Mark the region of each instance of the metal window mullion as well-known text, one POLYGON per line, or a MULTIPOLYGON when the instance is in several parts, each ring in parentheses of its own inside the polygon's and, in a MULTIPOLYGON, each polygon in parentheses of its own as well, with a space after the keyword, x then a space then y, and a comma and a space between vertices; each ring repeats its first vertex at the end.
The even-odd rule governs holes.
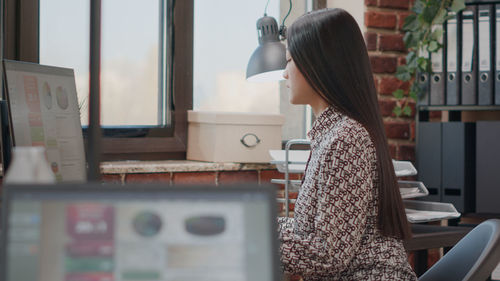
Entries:
POLYGON ((157 106, 158 110, 157 116, 158 118, 158 125, 165 125, 166 121, 166 82, 165 84, 166 78, 166 63, 165 58, 166 36, 165 34, 166 30, 166 16, 167 14, 165 10, 166 8, 165 0, 159 0, 159 35, 158 39, 159 44, 158 53, 158 102, 157 106))
POLYGON ((172 85, 173 81, 172 69, 173 59, 172 55, 173 51, 173 9, 174 7, 173 0, 160 0, 159 5, 159 54, 158 68, 159 72, 158 79, 158 124, 161 126, 172 126, 172 119, 173 101, 172 94, 173 89, 172 85))
POLYGON ((164 76, 166 88, 165 95, 166 99, 164 104, 165 106, 165 121, 167 126, 172 126, 172 118, 173 112, 175 108, 175 102, 173 90, 174 74, 173 76, 174 53, 175 44, 174 39, 174 14, 175 0, 163 0, 167 3, 165 11, 165 17, 166 35, 163 42, 165 42, 164 50, 166 53, 166 58, 165 67, 166 71, 164 76))
POLYGON ((96 182, 100 180, 100 168, 101 146, 100 110, 100 74, 101 52, 101 0, 90 0, 90 55, 89 68, 90 72, 89 87, 89 125, 88 134, 89 143, 88 180, 96 182))

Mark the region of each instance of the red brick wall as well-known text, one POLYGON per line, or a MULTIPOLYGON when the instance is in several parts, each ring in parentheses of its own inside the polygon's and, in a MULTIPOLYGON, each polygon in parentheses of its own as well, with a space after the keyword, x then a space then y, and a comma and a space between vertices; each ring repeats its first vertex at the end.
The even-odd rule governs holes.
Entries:
MULTIPOLYGON (((135 173, 113 174, 102 174, 102 181, 108 183, 122 184, 129 183, 162 183, 168 185, 198 184, 217 185, 228 185, 238 183, 246 183, 271 184, 271 179, 284 179, 284 174, 279 172, 275 169, 257 169, 253 170, 229 171, 213 171, 191 172, 173 172, 151 173, 135 173)), ((284 185, 274 184, 277 188, 277 194, 278 198, 284 198, 284 185)), ((278 203, 278 211, 280 216, 284 216, 284 203, 278 203)), ((301 180, 302 174, 290 174, 290 180, 301 180)), ((296 199, 298 192, 289 192, 290 199, 296 199)), ((0 201, 1 203, 2 185, 3 177, 0 174, 0 201)), ((293 216, 294 204, 289 204, 290 215, 293 216)))
MULTIPOLYGON (((391 153, 394 159, 415 161, 415 126, 414 115, 410 117, 397 117, 391 112, 396 104, 396 99, 392 96, 392 92, 398 88, 402 88, 407 91, 409 87, 408 82, 402 82, 394 77, 397 66, 405 62, 406 50, 403 41, 403 34, 402 27, 405 17, 411 14, 409 10, 412 0, 365 0, 365 25, 366 27, 365 38, 368 49, 378 96, 380 108, 382 113, 391 153)), ((410 106, 415 110, 415 105, 413 101, 410 106)))
MULTIPOLYGON (((249 183, 270 184, 272 179, 284 179, 284 174, 274 169, 262 169, 260 170, 228 171, 183 172, 149 173, 106 174, 102 175, 102 181, 110 183, 164 183, 168 185, 197 184, 219 185, 239 183, 249 183)), ((284 185, 275 184, 277 188, 277 194, 279 198, 284 198, 284 185)), ((280 215, 284 216, 284 203, 278 203, 278 210, 280 215)), ((302 174, 291 174, 290 179, 294 180, 301 179, 302 174)), ((297 198, 297 192, 290 192, 289 194, 291 199, 297 198)), ((294 204, 289 205, 290 214, 293 216, 294 204)), ((1 192, 1 184, 0 189, 1 192)))

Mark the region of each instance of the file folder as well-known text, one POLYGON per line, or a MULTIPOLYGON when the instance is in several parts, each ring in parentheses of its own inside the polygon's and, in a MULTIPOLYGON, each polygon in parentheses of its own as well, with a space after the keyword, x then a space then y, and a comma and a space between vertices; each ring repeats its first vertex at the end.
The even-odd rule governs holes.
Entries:
POLYGON ((453 122, 442 122, 442 190, 443 198, 442 202, 451 203, 455 206, 458 211, 462 213, 475 211, 475 141, 475 123, 453 122))
POLYGON ((493 43, 491 31, 493 31, 492 24, 492 5, 478 5, 478 49, 479 53, 478 55, 479 59, 478 61, 479 65, 478 86, 478 105, 491 105, 493 102, 493 82, 492 75, 493 77, 492 66, 492 48, 491 44, 493 43))
POLYGON ((499 186, 500 180, 499 164, 500 154, 500 142, 498 141, 500 138, 500 121, 478 121, 476 124, 476 205, 476 212, 481 213, 500 214, 500 208, 499 200, 500 196, 500 190, 499 186))
MULTIPOLYGON (((431 68, 430 91, 430 105, 444 105, 445 101, 444 102, 445 94, 445 80, 443 76, 444 62, 443 49, 441 48, 436 52, 431 55, 431 68)), ((433 32, 439 29, 443 29, 441 25, 433 25, 432 30, 433 32)), ((443 37, 441 36, 438 41, 442 46, 443 42, 443 37)))
POLYGON ((418 122, 417 146, 416 157, 418 175, 417 173, 418 181, 424 182, 429 192, 429 195, 422 198, 422 200, 440 202, 442 199, 441 181, 442 169, 442 153, 441 130, 442 124, 439 122, 418 122))
POLYGON ((467 6, 465 10, 462 13, 462 63, 461 67, 462 71, 461 78, 461 101, 463 105, 475 105, 477 98, 477 81, 476 77, 477 67, 476 56, 477 50, 476 38, 477 30, 477 10, 476 6, 467 6))
POLYGON ((460 75, 458 64, 459 66, 459 55, 458 42, 459 37, 458 20, 458 15, 454 12, 449 12, 448 15, 454 17, 447 21, 446 26, 446 52, 447 66, 446 71, 447 75, 446 90, 446 105, 460 105, 460 75))
MULTIPOLYGON (((421 93, 418 98, 417 103, 419 105, 429 105, 429 90, 430 86, 429 79, 429 74, 426 72, 417 72, 416 76, 421 93)), ((421 49, 419 55, 422 57, 428 58, 429 54, 427 50, 425 50, 421 49)))
POLYGON ((495 4, 496 24, 495 29, 496 33, 495 40, 495 56, 496 60, 495 67, 495 103, 496 105, 500 105, 500 4, 497 4, 496 6, 495 4))

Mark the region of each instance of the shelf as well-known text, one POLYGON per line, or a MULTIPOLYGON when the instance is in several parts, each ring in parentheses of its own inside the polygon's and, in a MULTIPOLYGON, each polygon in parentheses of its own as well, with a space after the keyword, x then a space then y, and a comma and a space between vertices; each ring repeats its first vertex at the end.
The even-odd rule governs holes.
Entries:
POLYGON ((411 223, 423 223, 433 221, 437 221, 441 220, 459 218, 461 214, 459 213, 451 203, 433 202, 422 201, 412 200, 403 200, 408 221, 411 223))
POLYGON ((419 111, 491 111, 500 110, 500 105, 452 105, 454 106, 448 105, 418 105, 417 107, 419 111))
POLYGON ((403 199, 415 198, 420 197, 427 196, 429 193, 423 182, 417 181, 398 181, 398 183, 400 190, 401 195, 403 199))
POLYGON ((413 176, 417 175, 417 171, 413 165, 410 161, 406 161, 394 160, 395 159, 392 160, 396 176, 399 177, 413 176))

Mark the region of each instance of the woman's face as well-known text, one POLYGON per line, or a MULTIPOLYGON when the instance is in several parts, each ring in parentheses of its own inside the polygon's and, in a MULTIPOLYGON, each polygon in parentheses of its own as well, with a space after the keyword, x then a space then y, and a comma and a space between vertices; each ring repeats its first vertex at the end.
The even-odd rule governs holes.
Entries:
POLYGON ((284 72, 283 71, 283 76, 286 80, 286 87, 290 89, 290 103, 295 105, 304 104, 309 104, 313 103, 315 99, 319 97, 315 90, 313 89, 299 70, 291 57, 289 52, 287 50, 286 55, 287 65, 284 72))

